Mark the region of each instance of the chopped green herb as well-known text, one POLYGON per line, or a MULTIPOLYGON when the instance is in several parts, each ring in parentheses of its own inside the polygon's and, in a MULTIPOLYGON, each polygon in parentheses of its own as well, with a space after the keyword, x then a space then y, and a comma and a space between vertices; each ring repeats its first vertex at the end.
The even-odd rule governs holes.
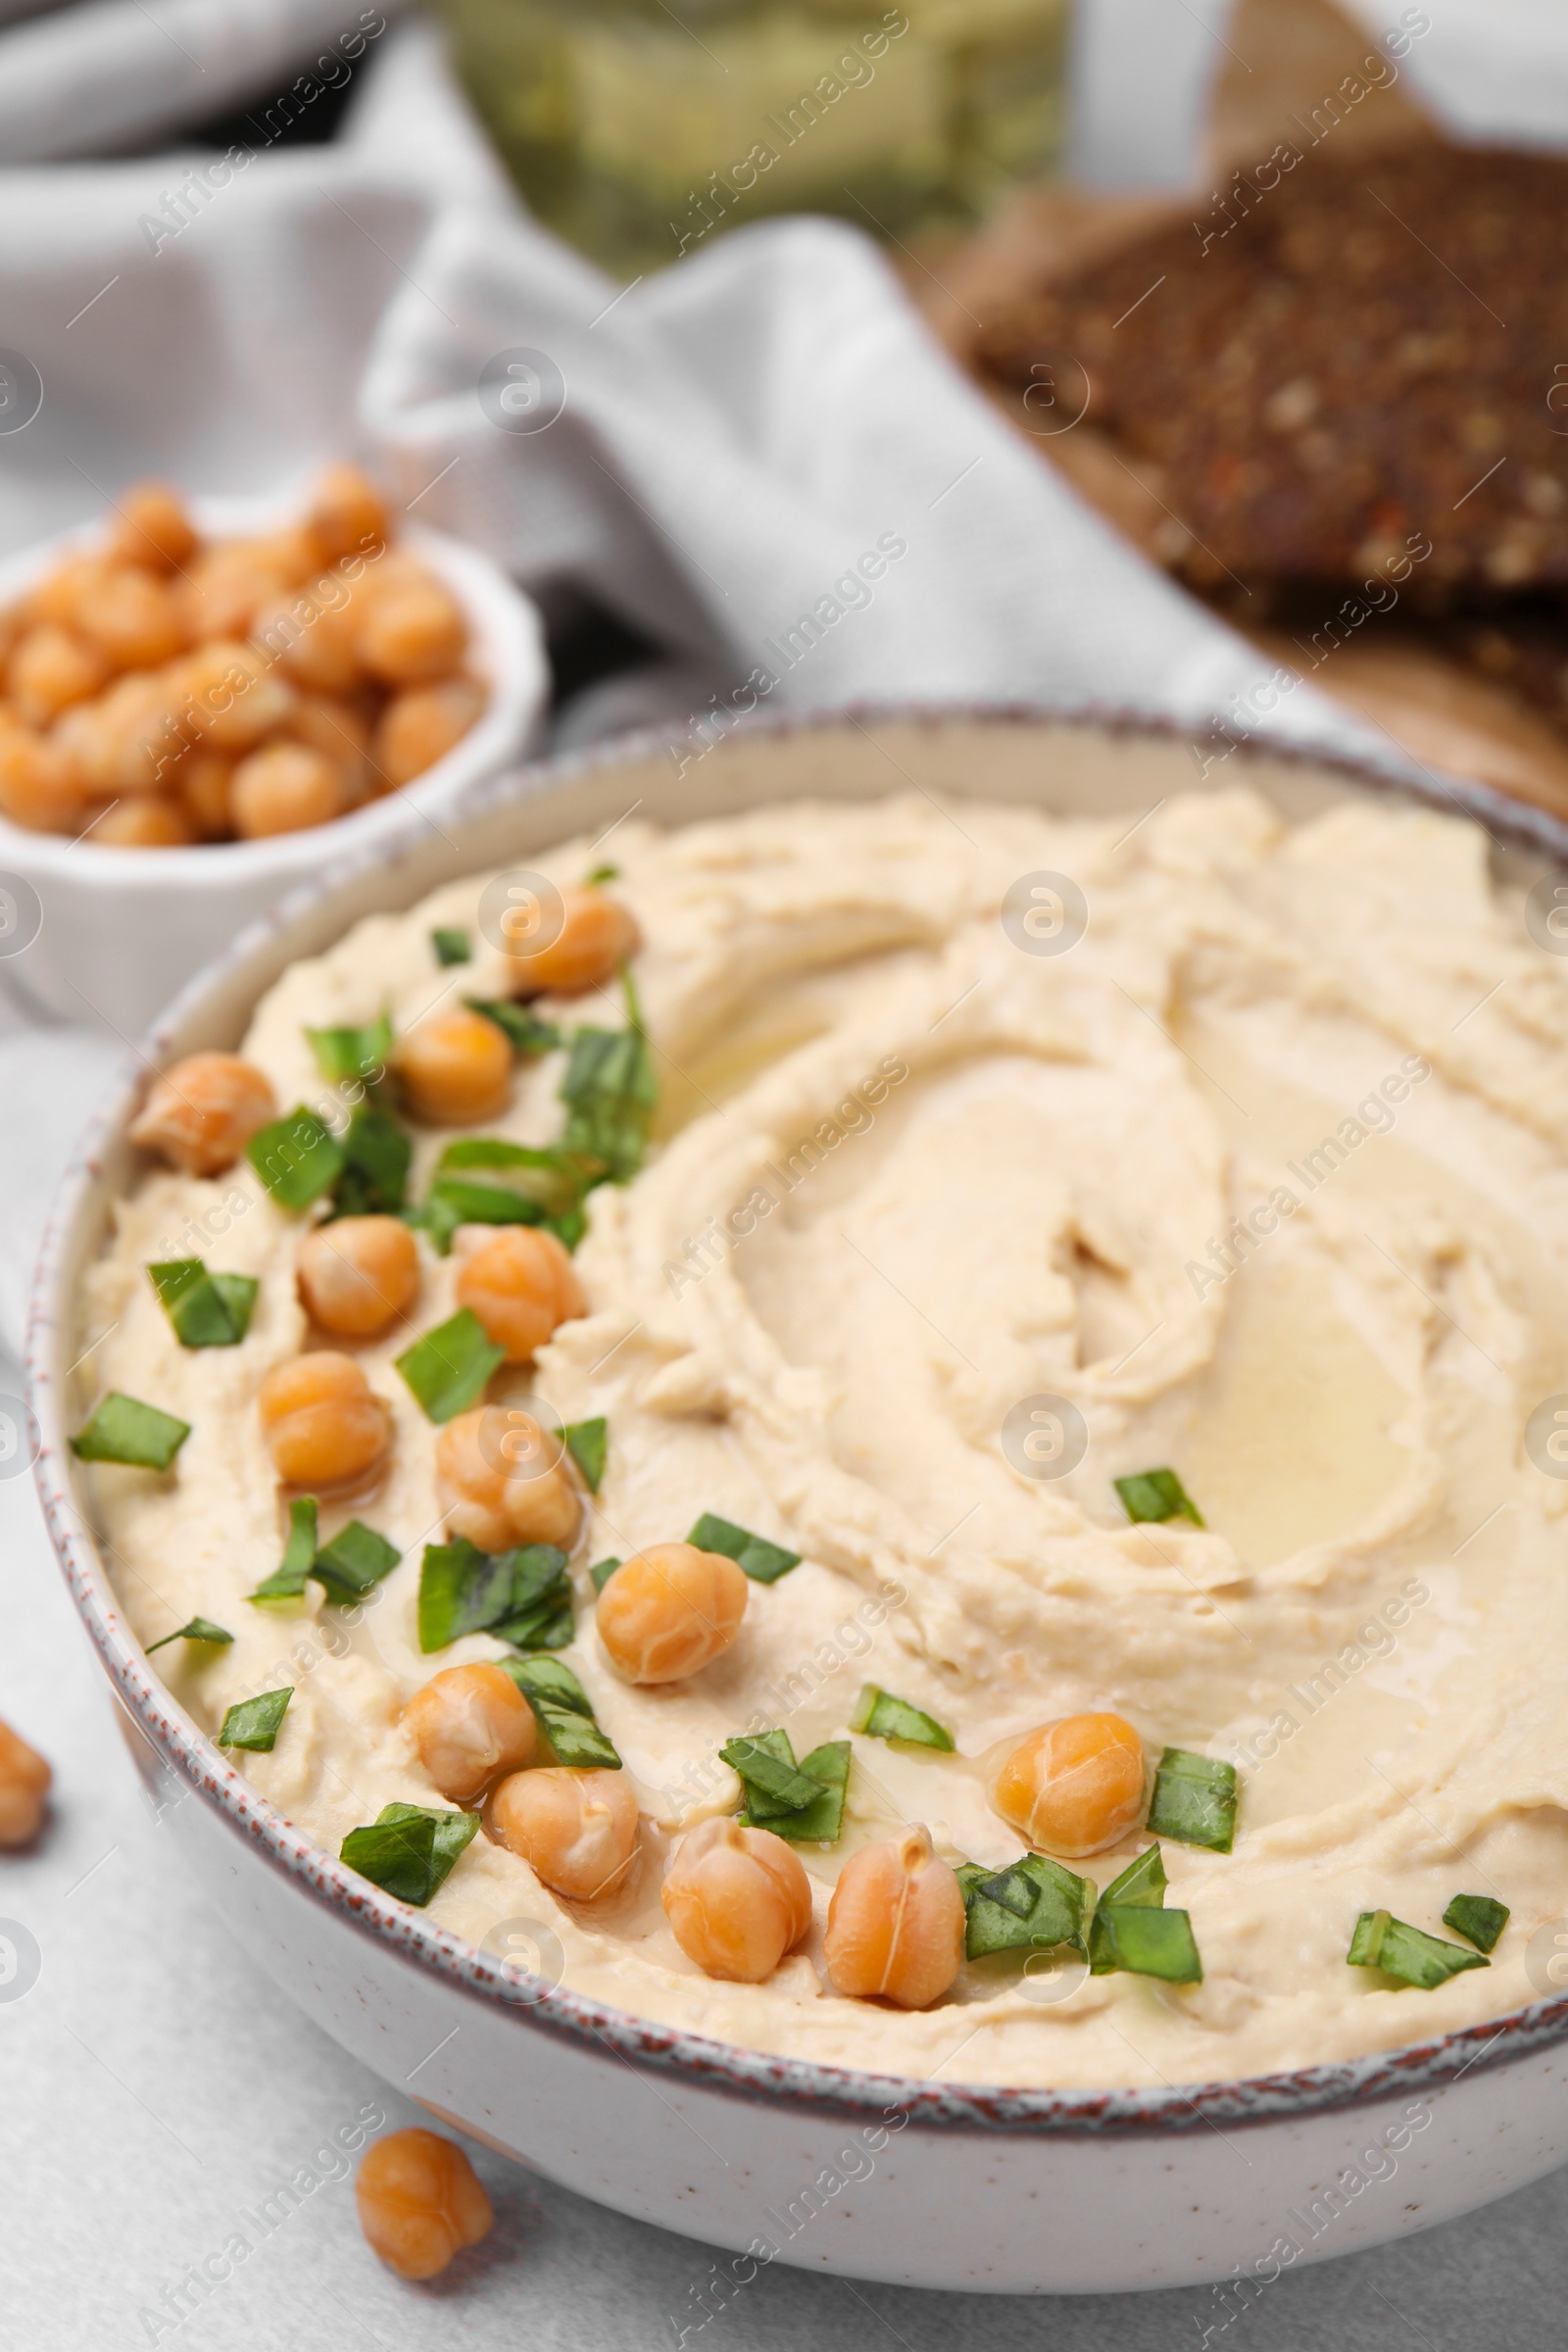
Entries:
POLYGON ((906 1700, 869 1684, 862 1688, 851 1720, 851 1731, 885 1740, 905 1741, 952 1753, 955 1743, 950 1734, 929 1714, 906 1700))
POLYGON ((590 1491, 597 1494, 604 1475, 608 1449, 608 1422, 603 1416, 563 1427, 560 1434, 590 1491))
POLYGON ((621 1760, 613 1745, 598 1725, 591 1703, 573 1672, 556 1658, 534 1656, 501 1662, 529 1701, 537 1722, 560 1764, 569 1768, 621 1768, 621 1760))
POLYGON ((610 1578, 621 1563, 618 1557, 612 1556, 604 1558, 590 1567, 588 1573, 596 1593, 602 1592, 610 1578))
POLYGON ((402 1552, 382 1535, 354 1519, 316 1554, 310 1574, 323 1586, 329 1600, 345 1603, 356 1601, 400 1564, 402 1552))
POLYGON ((1381 1970, 1385 1974, 1420 1989, 1433 1990, 1459 1973, 1492 1965, 1481 1953, 1439 1939, 1393 1917, 1386 1909, 1359 1915, 1347 1957, 1348 1965, 1381 1970))
POLYGON ((445 1647, 467 1633, 489 1630, 517 1646, 561 1646, 528 1639, 531 1630, 548 1623, 565 1606, 569 1638, 569 1585, 564 1551, 539 1544, 489 1555, 461 1536, 453 1544, 425 1546, 421 1567, 417 1615, 420 1648, 425 1654, 445 1647))
POLYGON ((560 1030, 555 1024, 542 1020, 528 1006, 506 1000, 489 1000, 468 996, 463 1000, 466 1005, 501 1027, 518 1057, 533 1057, 559 1048, 562 1043, 560 1030))
POLYGON ((438 1255, 447 1255, 459 1225, 472 1224, 543 1226, 549 1221, 538 1203, 509 1188, 440 1177, 433 1183, 416 1220, 424 1225, 438 1255))
POLYGON ((1102 1904, 1107 1903, 1157 1908, 1162 1906, 1167 1884, 1160 1847, 1153 1843, 1142 1852, 1103 1891, 1100 1898, 1102 1904))
POLYGON ((111 1392, 103 1398, 83 1428, 70 1442, 75 1456, 86 1461, 114 1462, 167 1471, 190 1432, 190 1425, 166 1412, 118 1392, 111 1392))
POLYGON ((1143 1975, 1177 1984, 1201 1982, 1201 1963, 1187 1911, 1102 1902, 1095 1912, 1090 1933, 1090 1964, 1093 1975, 1121 1972, 1143 1975))
POLYGON ((781 1728, 754 1737, 742 1737, 728 1742, 720 1753, 741 1775, 748 1804, 740 1819, 749 1826, 764 1827, 792 1840, 833 1842, 841 1833, 851 1754, 849 1741, 825 1742, 797 1764, 788 1734, 781 1728))
POLYGON ((181 1345, 188 1348, 234 1346, 246 1336, 260 1286, 257 1278, 234 1274, 210 1274, 200 1257, 149 1263, 146 1270, 181 1345))
POLYGON ((435 926, 430 933, 431 946, 437 962, 443 968, 471 961, 471 940, 467 930, 458 926, 435 926))
POLYGON ((620 874, 620 868, 612 862, 598 865, 591 869, 586 877, 587 886, 594 887, 618 879, 620 874))
POLYGON ((1234 1841, 1238 1797, 1237 1773, 1232 1763, 1173 1747, 1164 1748, 1157 1771, 1147 1825, 1151 1835, 1229 1853, 1234 1841))
POLYGON ((292 1686, 260 1694, 227 1709, 219 1736, 219 1745, 262 1752, 273 1750, 276 1736, 293 1694, 292 1686))
POLYGON ((1453 1897, 1443 1915, 1443 1923, 1464 1936, 1484 1953, 1491 1954, 1510 1918, 1509 1908, 1494 1898, 1460 1893, 1453 1897))
POLYGON ((990 1873, 981 1865, 964 1864, 956 1872, 964 1895, 967 1917, 965 1956, 972 1961, 999 1950, 1048 1948, 1063 1944, 1085 1949, 1085 1922, 1094 1900, 1094 1885, 1047 1857, 1029 1853, 1004 1872, 990 1873))
POLYGON ((390 1803, 382 1809, 374 1824, 351 1830, 340 1849, 344 1863, 396 1898, 421 1908, 430 1901, 479 1829, 481 1815, 390 1803))
POLYGON ((301 1599, 317 1554, 318 1506, 315 1496, 303 1496, 291 1501, 289 1532, 281 1564, 248 1597, 254 1604, 271 1606, 301 1599))
POLYGON ((393 1033, 389 1016, 384 1010, 372 1023, 359 1026, 307 1027, 305 1031, 322 1077, 330 1083, 348 1083, 358 1080, 378 1078, 383 1074, 393 1047, 393 1033))
POLYGON ((718 1751, 746 1783, 749 1804, 762 1806, 767 1813, 800 1812, 824 1792, 825 1784, 799 1770, 786 1733, 775 1731, 758 1738, 736 1737, 718 1751))
POLYGON ((149 1656, 162 1647, 182 1640, 215 1645, 225 1645, 231 1643, 234 1638, 232 1634, 203 1617, 193 1616, 185 1625, 147 1647, 145 1654, 149 1656))
POLYGON ((752 1580, 766 1584, 775 1582, 799 1563, 803 1555, 778 1545, 712 1513, 704 1513, 689 1531, 686 1542, 704 1550, 723 1554, 734 1560, 752 1580))
POLYGON ((246 1155, 280 1207, 297 1212, 303 1210, 339 1178, 345 1162, 345 1147, 313 1111, 301 1104, 290 1114, 260 1129, 246 1146, 246 1155))
POLYGON ((1115 1480, 1114 1485, 1130 1521, 1136 1523, 1161 1523, 1182 1515, 1201 1529, 1205 1524, 1198 1508, 1186 1492, 1178 1475, 1170 1468, 1158 1468, 1115 1480))
POLYGON ((342 1142, 343 1166, 332 1187, 330 1216, 396 1214, 403 1209, 413 1152, 412 1141, 393 1116, 379 1104, 367 1101, 356 1106, 342 1142))
POLYGON ((438 1161, 426 1202, 411 1219, 424 1226, 438 1254, 447 1254, 455 1229, 462 1223, 546 1224, 569 1249, 574 1247, 585 1227, 580 1202, 595 1176, 594 1166, 555 1149, 519 1146, 498 1138, 466 1138, 449 1145, 438 1161), (471 1171, 484 1171, 477 1180, 471 1171))
POLYGON ((465 1307, 447 1321, 425 1334, 394 1361, 397 1369, 430 1420, 442 1425, 478 1402, 492 1374, 506 1358, 505 1348, 490 1341, 482 1325, 470 1309, 465 1307))
POLYGON ((624 1182, 641 1167, 659 1090, 652 1057, 628 978, 626 974, 629 1025, 618 1031, 584 1025, 573 1033, 567 1065, 559 1090, 567 1114, 561 1141, 563 1149, 596 1160, 610 1181, 624 1182))

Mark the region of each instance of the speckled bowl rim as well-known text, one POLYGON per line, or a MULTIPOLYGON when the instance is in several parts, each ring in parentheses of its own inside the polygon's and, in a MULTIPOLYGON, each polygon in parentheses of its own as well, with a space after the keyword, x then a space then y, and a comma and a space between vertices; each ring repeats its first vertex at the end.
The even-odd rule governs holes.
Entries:
MULTIPOLYGON (((118 1695, 158 1755, 260 1855, 354 1927, 473 1996, 507 2007, 524 2026, 727 2096, 851 2117, 898 2109, 924 2130, 1087 2136, 1163 2135, 1217 2126, 1265 2125, 1444 2088, 1484 2060, 1523 2061, 1568 2038, 1568 1993, 1395 2050, 1264 2076, 1153 2088, 1050 2089, 930 2082, 755 2051, 633 2016, 492 1960, 478 1947, 377 1890, 308 1837, 245 1782, 160 1684, 120 1611, 111 1581, 75 1500, 54 1372, 54 1335, 74 1302, 60 1296, 74 1232, 98 1179, 102 1151, 131 1113, 145 1067, 210 991, 271 937, 375 864, 391 871, 428 837, 428 825, 415 822, 371 854, 340 858, 315 882, 292 893, 191 980, 153 1028, 78 1144, 52 1210, 35 1273, 27 1346, 28 1390, 41 1440, 34 1473, 48 1529, 69 1589, 118 1695)), ((788 736, 884 724, 1077 727, 1107 736, 1195 741, 1195 729, 1143 713, 1089 704, 906 702, 753 714, 731 734, 788 736)), ((1568 863, 1568 825, 1479 783, 1446 780, 1261 739, 1239 756, 1334 775, 1357 787, 1472 815, 1498 844, 1568 863)), ((475 787, 450 814, 458 822, 664 752, 669 734, 656 726, 518 769, 475 787)))

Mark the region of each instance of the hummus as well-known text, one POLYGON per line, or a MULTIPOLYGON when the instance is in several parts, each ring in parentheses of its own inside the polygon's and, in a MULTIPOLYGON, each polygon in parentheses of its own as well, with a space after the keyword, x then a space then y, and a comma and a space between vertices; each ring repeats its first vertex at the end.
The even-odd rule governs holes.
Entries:
MULTIPOLYGON (((478 1835, 429 1905, 431 1918, 491 1949, 553 1955, 572 1987, 627 2011, 754 2048, 905 2076, 1037 2085, 1162 2084, 1296 2069, 1409 2042, 1515 2008, 1550 1989, 1531 1940, 1568 1909, 1568 1471, 1526 1423, 1568 1385, 1568 984, 1489 879, 1485 835, 1464 822, 1367 799, 1292 830, 1248 790, 1175 798, 1133 828, 962 802, 784 807, 669 832, 624 823, 613 850, 645 941, 635 968, 662 1095, 643 1172, 594 1192, 576 1264, 589 1303, 521 1374, 492 1384, 560 1423, 608 1418, 609 1465, 573 1567, 577 1632, 564 1652, 631 1774, 645 1822, 637 1871, 600 1907, 559 1902, 516 1856, 478 1835), (1204 1972, 1195 1985, 1007 1959, 967 1964, 947 2000, 913 2015, 836 1995, 821 1961, 825 1905, 846 1855, 917 1820, 951 1862, 1009 1863, 1021 1842, 987 1802, 987 1767, 1031 1727, 1082 1709, 1115 1709, 1145 1738, 1236 1760, 1242 1794, 1233 1852, 1164 1842, 1170 1905, 1189 1910, 1204 1972), (842 1840, 801 1848, 818 1913, 808 1940, 761 1986, 710 1982, 674 1945, 658 1900, 662 1863, 681 1829, 742 1801, 719 1747, 736 1734, 785 1726, 797 1755, 843 1738, 867 1681, 936 1716, 956 1741, 950 1755, 855 1735, 842 1840), (597 1644, 588 1563, 684 1534, 710 1511, 804 1555, 777 1583, 754 1586, 734 1647, 686 1684, 628 1688, 597 1644), (1432 1935, 1456 1892, 1495 1896, 1512 1914, 1491 1962, 1426 1992, 1346 1964, 1357 1913, 1383 1908, 1432 1935), (1205 1521, 1130 1525, 1113 1481, 1172 1466, 1205 1521)), ((301 1234, 245 1162, 214 1181, 148 1173, 86 1287, 81 1404, 120 1389, 193 1424, 171 1474, 98 1465, 89 1476, 124 1611, 148 1643, 199 1613, 233 1632, 231 1647, 162 1650, 170 1688, 204 1726, 262 1690, 295 1686, 274 1751, 234 1758, 257 1788, 330 1851, 392 1800, 440 1805, 398 1716, 438 1668, 509 1653, 484 1633, 421 1656, 415 1618, 422 1544, 441 1538, 432 1428, 392 1359, 453 1309, 454 1260, 427 1250, 414 1321, 360 1355, 396 1421, 390 1471, 360 1513, 405 1554, 366 1605, 267 1613, 245 1597, 277 1566, 286 1523, 254 1406, 259 1380, 306 1342, 293 1263, 301 1234), (262 1284, 240 1346, 183 1349, 142 1268, 184 1253, 262 1284)), ((304 1027, 391 1018, 400 1032, 452 991, 499 994, 504 966, 474 929, 482 875, 357 929, 271 988, 243 1045, 285 1105, 324 1101, 304 1027), (472 964, 442 971, 429 948, 433 925, 474 930, 472 964)), ((561 1055, 519 1065, 513 1106, 484 1131, 538 1145, 559 1135, 561 1055)), ((1103 1887, 1149 1841, 1142 1832, 1077 1867, 1103 1887)), ((564 885, 594 862, 580 841, 535 862, 564 885)), ((413 1198, 452 1131, 418 1135, 413 1198)), ((619 1019, 581 1000, 544 1012, 619 1019)))

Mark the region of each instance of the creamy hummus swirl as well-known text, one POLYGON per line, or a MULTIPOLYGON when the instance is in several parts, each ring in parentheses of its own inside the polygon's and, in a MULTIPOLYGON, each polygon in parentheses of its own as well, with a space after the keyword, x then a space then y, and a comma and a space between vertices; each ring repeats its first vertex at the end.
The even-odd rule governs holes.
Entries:
MULTIPOLYGON (((969 802, 783 807, 665 833, 627 822, 614 837, 662 1102, 643 1173, 596 1192, 576 1263, 590 1304, 509 1388, 559 1421, 607 1416, 610 1465, 574 1568, 574 1667, 633 1778, 646 1822, 639 1871, 603 1906, 559 1902, 517 1857, 478 1836, 432 1902, 430 1916, 479 1941, 545 1931, 574 1986, 640 2014, 755 2047, 905 2075, 1033 2084, 1161 2083, 1300 2067, 1412 2040, 1538 1998, 1531 1938, 1568 1910, 1567 1488, 1525 1425, 1568 1380, 1568 985, 1490 881, 1481 832, 1418 809, 1357 802, 1292 831, 1256 797, 1237 791, 1173 800, 1133 829, 969 802), (843 1857, 907 1820, 927 1823, 943 1855, 1002 1866, 1020 1844, 987 1803, 987 1767, 1009 1740, 1076 1709, 1115 1709, 1144 1736, 1238 1760, 1243 1797, 1232 1854, 1165 1843, 1170 1904, 1189 1909, 1205 1975, 1195 1986, 974 1964, 938 2007, 912 2015, 836 1996, 821 1962, 821 1920, 843 1857), (657 1899, 662 1863, 680 1829, 740 1801, 718 1747, 735 1733, 784 1725, 798 1754, 844 1736, 863 1681, 909 1698, 952 1730, 956 1754, 919 1753, 857 1736, 842 1843, 802 1849, 818 1910, 808 1943, 759 1987, 709 1982, 673 1944, 657 1899), (734 1648, 684 1685, 630 1689, 597 1644, 588 1562, 682 1536, 708 1510, 790 1546, 804 1563, 752 1596, 734 1648), (1513 1915, 1491 1965, 1424 1993, 1345 1965, 1356 1913, 1382 1907, 1433 1934, 1456 1891, 1494 1895, 1513 1915), (1129 1525, 1113 1480, 1172 1465, 1206 1521, 1129 1525)), ((278 1562, 284 1521, 254 1407, 259 1380, 306 1340, 293 1264, 301 1232, 244 1164, 212 1182, 149 1173, 86 1284, 82 1406, 118 1388, 193 1423, 173 1474, 96 1469, 95 1505, 128 1619, 148 1642, 199 1612, 235 1633, 230 1648, 159 1653, 181 1702, 213 1729, 230 1702, 288 1681, 296 1692, 274 1752, 239 1759, 257 1787, 331 1850, 392 1799, 439 1804, 398 1715, 438 1667, 506 1653, 485 1634, 421 1656, 415 1614, 422 1544, 440 1537, 431 1427, 392 1365, 410 1330, 360 1351, 397 1425, 391 1471, 359 1511, 406 1555, 367 1607, 271 1617, 245 1597, 278 1562), (250 1333, 232 1349, 181 1349, 141 1269, 183 1252, 262 1280, 250 1333)), ((400 1031, 453 992, 498 994, 500 957, 438 969, 430 928, 476 923, 479 875, 290 969, 259 1006, 244 1049, 286 1103, 323 1096, 303 1029, 390 1013, 400 1031)), ((559 1054, 525 1068, 496 1133, 537 1145, 560 1132, 559 1054)), ((453 1265, 422 1241, 417 1331, 453 1312, 453 1265)), ((575 842, 534 863, 566 885, 593 861, 575 842)), ((1141 1833, 1085 1866, 1102 1886, 1148 1841, 1141 1833)), ((451 1132, 418 1138, 415 1194, 451 1132)))

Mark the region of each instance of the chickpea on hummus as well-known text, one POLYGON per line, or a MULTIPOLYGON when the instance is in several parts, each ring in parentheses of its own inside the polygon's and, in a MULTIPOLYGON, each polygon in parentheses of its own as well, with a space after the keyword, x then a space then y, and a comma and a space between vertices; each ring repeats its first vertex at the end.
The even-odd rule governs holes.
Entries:
POLYGON ((1490 877, 1480 830, 1393 801, 1348 803, 1295 829, 1243 789, 1174 799, 1135 827, 965 802, 960 825, 926 798, 777 808, 671 831, 623 823, 612 870, 570 842, 526 875, 457 882, 288 970, 261 1003, 238 1054, 197 1054, 157 1081, 132 1134, 149 1158, 86 1285, 76 1444, 126 1614, 177 1695, 273 1804, 384 1892, 496 1951, 522 1922, 580 1993, 703 2034, 820 2062, 1023 2086, 1185 2083, 1308 2066, 1418 2040, 1534 2000, 1531 1938, 1568 1911, 1568 1481, 1548 1443, 1568 1383, 1568 977, 1490 877))

